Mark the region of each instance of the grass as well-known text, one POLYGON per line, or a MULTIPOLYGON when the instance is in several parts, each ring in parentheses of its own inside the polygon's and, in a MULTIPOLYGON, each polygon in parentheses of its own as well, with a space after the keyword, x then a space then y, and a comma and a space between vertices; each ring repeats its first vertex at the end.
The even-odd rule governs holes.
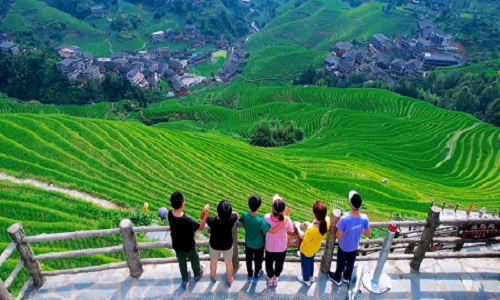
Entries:
POLYGON ((482 62, 471 66, 467 66, 458 68, 450 68, 436 71, 439 72, 449 73, 452 72, 469 73, 477 74, 484 73, 488 76, 498 76, 500 73, 500 59, 491 60, 482 62))
POLYGON ((195 74, 199 76, 210 77, 215 75, 223 66, 226 60, 226 56, 213 57, 212 55, 212 61, 208 61, 196 66, 188 72, 195 74))

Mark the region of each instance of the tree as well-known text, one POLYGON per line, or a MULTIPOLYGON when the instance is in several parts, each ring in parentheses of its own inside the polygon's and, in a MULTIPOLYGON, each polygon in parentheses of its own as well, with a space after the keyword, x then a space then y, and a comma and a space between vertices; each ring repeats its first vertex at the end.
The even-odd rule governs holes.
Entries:
POLYGON ((500 127, 500 98, 498 98, 492 103, 491 103, 486 112, 485 121, 500 127))
POLYGON ((454 109, 457 110, 473 114, 476 110, 478 104, 476 99, 474 95, 470 93, 469 88, 465 86, 460 89, 457 93, 455 93, 453 98, 454 102, 454 109))

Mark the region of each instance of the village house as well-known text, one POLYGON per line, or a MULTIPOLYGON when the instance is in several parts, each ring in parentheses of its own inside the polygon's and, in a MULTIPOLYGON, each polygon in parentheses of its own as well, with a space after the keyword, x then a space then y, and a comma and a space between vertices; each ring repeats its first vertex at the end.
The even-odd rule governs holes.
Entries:
POLYGON ((422 68, 422 61, 415 59, 410 59, 405 65, 403 75, 409 79, 413 80, 419 77, 419 75, 417 75, 417 71, 422 68))
POLYGON ((181 82, 183 81, 178 80, 172 83, 172 87, 174 91, 178 96, 182 96, 188 94, 189 92, 189 91, 186 85, 181 82))
POLYGON ((103 77, 98 66, 92 65, 81 72, 83 78, 84 78, 87 80, 99 80, 103 78, 103 77))
POLYGON ((399 78, 403 77, 404 73, 404 68, 407 62, 403 59, 396 59, 392 61, 390 67, 390 76, 394 78, 399 78))
POLYGON ((436 28, 436 29, 433 30, 430 35, 430 39, 436 46, 441 47, 445 47, 449 46, 452 38, 453 37, 449 34, 448 34, 441 30, 436 28))
POLYGON ((238 69, 238 64, 233 62, 228 62, 230 63, 226 64, 218 75, 221 81, 226 83, 230 81, 237 73, 238 69))
POLYGON ((349 60, 342 58, 338 66, 338 70, 340 74, 345 76, 346 75, 351 72, 355 70, 354 66, 354 62, 353 60, 349 60))
POLYGON ((195 39, 189 41, 189 47, 193 49, 197 49, 203 47, 204 45, 204 44, 201 40, 195 39))
POLYGON ((335 54, 339 57, 343 57, 344 53, 348 52, 349 51, 353 48, 353 45, 351 43, 345 42, 340 42, 335 45, 335 54))
POLYGON ((396 46, 394 46, 390 40, 384 35, 380 33, 376 33, 378 34, 374 34, 372 41, 372 46, 377 50, 386 53, 392 53, 396 52, 396 46))
POLYGON ((161 48, 153 48, 149 49, 149 53, 152 54, 157 57, 164 57, 169 56, 171 52, 169 48, 167 47, 163 47, 161 48))
POLYGON ((66 48, 60 48, 62 49, 58 50, 58 54, 61 58, 65 58, 72 57, 76 56, 76 52, 70 49, 66 48))
POLYGON ((355 61, 360 64, 368 62, 368 51, 363 49, 355 52, 355 61))
POLYGON ((406 53, 411 53, 416 44, 413 39, 411 39, 407 37, 400 33, 396 33, 394 37, 394 43, 395 45, 401 52, 406 53))
POLYGON ((451 9, 453 5, 453 0, 432 0, 431 8, 436 11, 442 11, 451 10, 451 9))
POLYGON ((211 44, 215 43, 216 39, 216 37, 212 35, 210 35, 206 37, 206 43, 213 43, 211 44))
POLYGON ((18 50, 17 44, 9 41, 5 41, 7 42, 2 42, 0 45, 0 49, 1 53, 6 54, 13 55, 17 55, 19 52, 19 48, 18 50))
POLYGON ((372 58, 372 61, 374 65, 384 70, 388 70, 390 66, 390 62, 389 60, 384 54, 380 53, 376 53, 372 58))
POLYGON ((144 76, 138 69, 134 68, 127 72, 126 77, 132 85, 136 86, 143 81, 144 81, 144 76))
POLYGON ((229 45, 227 40, 216 40, 215 43, 217 49, 224 49, 228 48, 228 44, 229 45))
POLYGON ((434 69, 438 67, 445 67, 456 66, 460 64, 459 62, 454 56, 447 54, 426 53, 423 57, 423 68, 426 70, 430 70, 434 69))
POLYGON ((91 9, 91 16, 94 18, 103 18, 107 15, 105 14, 104 7, 101 5, 97 6, 93 6, 89 9, 91 9))
POLYGON ((156 31, 158 32, 153 32, 151 35, 150 42, 153 44, 164 42, 166 39, 165 35, 163 31, 156 31))
POLYGON ((370 78, 373 80, 381 80, 381 79, 385 73, 383 70, 376 66, 372 65, 369 66, 370 74, 370 78))
POLYGON ((210 59, 211 54, 209 53, 211 52, 204 52, 201 54, 195 55, 188 59, 188 63, 191 65, 198 65, 210 59))
POLYGON ((137 69, 141 72, 144 72, 145 68, 145 63, 141 61, 136 60, 131 63, 133 67, 137 69))
POLYGON ((71 80, 76 80, 77 76, 83 71, 85 70, 85 64, 83 60, 78 58, 67 58, 57 64, 57 68, 61 73, 63 75, 67 77, 71 80))
POLYGON ((435 49, 436 51, 436 46, 432 41, 421 38, 420 38, 416 40, 416 45, 414 48, 413 55, 417 58, 421 58, 425 53, 429 53, 434 51, 435 49))
POLYGON ((427 38, 427 40, 430 36, 431 31, 436 27, 432 21, 428 19, 419 19, 417 23, 417 32, 420 38, 427 38))
POLYGON ((184 73, 184 68, 183 64, 179 61, 175 60, 171 60, 170 62, 169 60, 169 68, 175 72, 179 75, 183 75, 184 73))
POLYGON ((168 80, 170 80, 172 77, 177 76, 178 76, 177 73, 170 69, 166 69, 168 70, 165 70, 164 74, 164 78, 168 80))

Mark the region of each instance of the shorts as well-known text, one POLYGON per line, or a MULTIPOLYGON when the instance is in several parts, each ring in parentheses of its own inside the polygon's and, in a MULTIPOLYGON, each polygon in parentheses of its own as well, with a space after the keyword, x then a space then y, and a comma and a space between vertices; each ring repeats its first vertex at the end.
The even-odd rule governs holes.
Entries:
POLYGON ((211 261, 217 261, 222 253, 223 258, 225 263, 233 261, 232 260, 233 254, 233 247, 232 247, 228 250, 216 250, 209 246, 209 256, 211 261))

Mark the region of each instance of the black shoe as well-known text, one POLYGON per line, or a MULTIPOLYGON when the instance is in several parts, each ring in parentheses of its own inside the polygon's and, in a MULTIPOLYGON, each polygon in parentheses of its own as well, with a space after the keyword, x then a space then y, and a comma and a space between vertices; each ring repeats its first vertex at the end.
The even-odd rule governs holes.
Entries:
POLYGON ((194 281, 197 282, 200 280, 203 274, 204 268, 203 270, 203 266, 200 266, 200 271, 198 275, 194 277, 194 281))
POLYGON ((334 277, 334 273, 330 272, 329 271, 328 276, 330 281, 331 281, 339 287, 343 284, 341 283, 343 282, 335 280, 334 277))

